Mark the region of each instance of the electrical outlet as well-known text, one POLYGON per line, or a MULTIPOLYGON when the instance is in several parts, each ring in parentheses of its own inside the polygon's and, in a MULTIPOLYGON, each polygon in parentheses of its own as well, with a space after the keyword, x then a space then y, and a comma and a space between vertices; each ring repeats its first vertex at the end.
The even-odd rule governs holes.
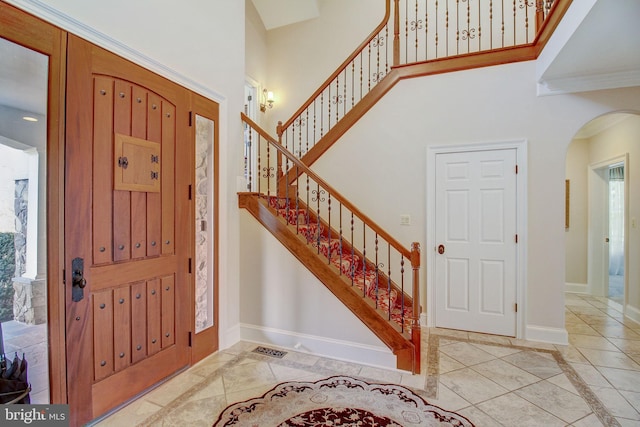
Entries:
POLYGON ((411 218, 409 214, 403 214, 401 215, 400 216, 400 225, 410 225, 411 223, 411 218))

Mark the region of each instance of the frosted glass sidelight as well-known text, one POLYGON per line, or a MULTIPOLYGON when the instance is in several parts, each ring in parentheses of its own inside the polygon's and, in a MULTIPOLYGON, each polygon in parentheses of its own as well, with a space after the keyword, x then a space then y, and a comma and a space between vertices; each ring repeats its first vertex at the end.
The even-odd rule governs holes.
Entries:
POLYGON ((214 121, 196 114, 195 170, 195 222, 196 226, 195 233, 195 325, 197 333, 213 325, 214 317, 214 251, 214 209, 213 205, 214 195, 214 187, 213 182, 215 174, 214 167, 214 121))

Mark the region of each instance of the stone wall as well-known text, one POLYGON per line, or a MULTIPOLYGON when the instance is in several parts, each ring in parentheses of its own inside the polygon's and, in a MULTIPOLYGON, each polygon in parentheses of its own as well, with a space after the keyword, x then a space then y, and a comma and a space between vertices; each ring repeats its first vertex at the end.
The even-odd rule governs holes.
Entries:
POLYGON ((15 251, 16 249, 15 263, 16 267, 14 277, 20 277, 26 272, 26 256, 28 199, 28 179, 15 180, 15 196, 14 200, 15 222, 15 251))

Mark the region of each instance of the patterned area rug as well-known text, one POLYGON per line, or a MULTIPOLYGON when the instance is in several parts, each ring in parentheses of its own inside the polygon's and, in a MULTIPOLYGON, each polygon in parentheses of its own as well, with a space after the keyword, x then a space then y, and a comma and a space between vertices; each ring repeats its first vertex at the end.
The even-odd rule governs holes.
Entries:
POLYGON ((463 427, 473 427, 472 423, 463 416, 429 404, 425 400, 408 389, 398 385, 369 383, 346 376, 335 376, 315 382, 286 382, 278 385, 261 397, 230 405, 220 415, 214 426, 370 426, 391 426, 396 427, 419 426, 423 427, 448 425, 463 427))

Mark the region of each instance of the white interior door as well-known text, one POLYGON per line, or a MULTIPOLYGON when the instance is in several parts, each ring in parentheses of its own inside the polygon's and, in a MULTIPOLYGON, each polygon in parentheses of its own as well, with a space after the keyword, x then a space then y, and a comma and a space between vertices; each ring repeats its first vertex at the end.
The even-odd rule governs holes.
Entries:
POLYGON ((436 154, 436 182, 435 223, 436 227, 435 284, 436 298, 435 325, 440 327, 512 336, 516 335, 517 244, 516 239, 517 224, 516 219, 516 149, 498 149, 496 150, 443 153, 436 154))

